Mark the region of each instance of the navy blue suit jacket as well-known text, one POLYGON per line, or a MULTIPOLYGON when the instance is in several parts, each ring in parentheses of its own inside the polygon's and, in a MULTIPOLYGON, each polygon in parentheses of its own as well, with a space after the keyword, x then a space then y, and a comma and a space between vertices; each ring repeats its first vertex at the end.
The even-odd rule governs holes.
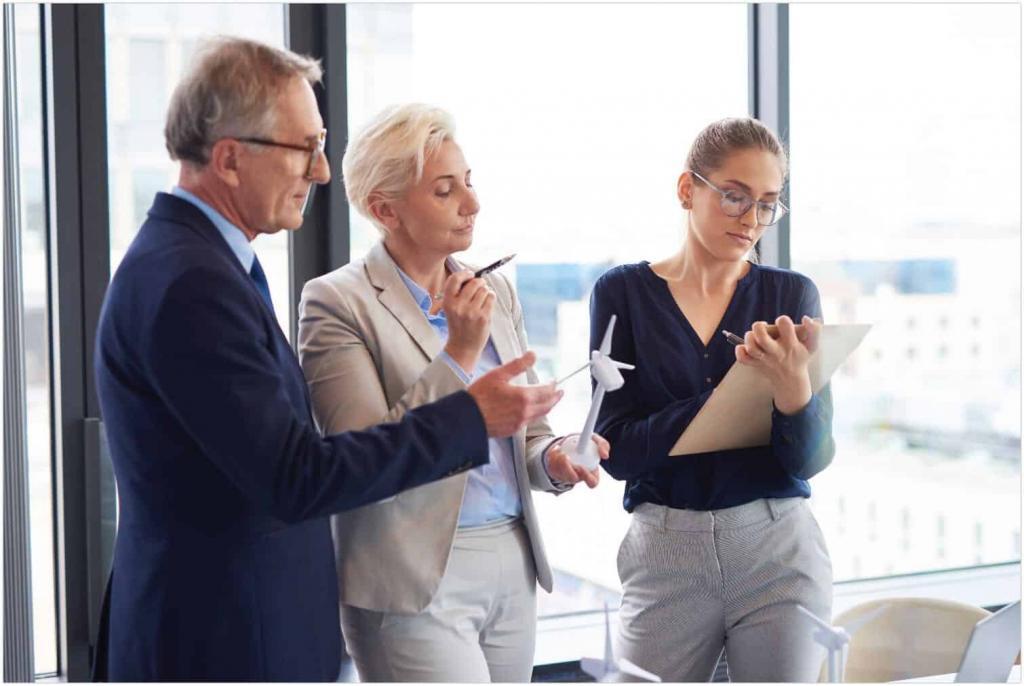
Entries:
POLYGON ((98 391, 119 492, 119 526, 95 662, 95 678, 103 680, 323 681, 337 679, 341 645, 336 574, 328 514, 364 505, 488 461, 488 444, 483 420, 472 398, 464 391, 409 412, 400 423, 321 438, 311 417, 307 389, 298 361, 258 290, 218 231, 194 205, 161 192, 112 280, 101 313, 95 363, 98 391))

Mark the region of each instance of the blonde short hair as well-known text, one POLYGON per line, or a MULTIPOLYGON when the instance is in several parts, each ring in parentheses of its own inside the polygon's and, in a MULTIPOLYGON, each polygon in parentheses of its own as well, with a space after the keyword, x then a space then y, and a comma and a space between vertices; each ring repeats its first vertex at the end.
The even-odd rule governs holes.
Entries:
POLYGON ((442 109, 424 104, 413 103, 393 106, 382 111, 351 139, 342 162, 342 169, 346 193, 350 203, 384 234, 387 229, 375 219, 369 209, 374 196, 390 199, 398 198, 412 185, 421 180, 425 162, 445 141, 454 140, 455 124, 451 115, 442 109))
POLYGON ((204 167, 209 161, 210 148, 218 139, 236 136, 269 136, 276 122, 277 109, 275 104, 280 94, 293 78, 303 78, 312 85, 319 82, 322 77, 322 70, 318 60, 251 40, 218 35, 201 43, 185 75, 176 87, 169 105, 165 129, 165 144, 172 159, 204 167))

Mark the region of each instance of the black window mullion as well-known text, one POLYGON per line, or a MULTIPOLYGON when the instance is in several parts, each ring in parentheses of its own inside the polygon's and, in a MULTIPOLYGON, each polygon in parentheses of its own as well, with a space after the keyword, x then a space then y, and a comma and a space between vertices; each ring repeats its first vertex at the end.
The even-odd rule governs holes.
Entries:
POLYGON ((350 258, 349 245, 350 230, 347 199, 340 181, 340 166, 348 138, 347 103, 347 62, 346 9, 344 4, 286 4, 286 38, 289 49, 321 60, 324 70, 323 84, 315 89, 319 106, 328 132, 325 151, 332 168, 332 179, 329 184, 317 188, 311 207, 301 230, 290 234, 290 259, 292 340, 297 344, 298 304, 302 287, 308 280, 347 264, 350 258))
POLYGON ((50 326, 54 338, 51 352, 54 453, 54 470, 59 642, 59 675, 70 681, 88 680, 107 561, 102 557, 112 532, 101 529, 101 493, 112 489, 109 470, 101 469, 99 408, 92 368, 95 333, 103 296, 109 277, 109 230, 104 15, 102 5, 47 5, 44 9, 46 214, 48 231, 50 326))

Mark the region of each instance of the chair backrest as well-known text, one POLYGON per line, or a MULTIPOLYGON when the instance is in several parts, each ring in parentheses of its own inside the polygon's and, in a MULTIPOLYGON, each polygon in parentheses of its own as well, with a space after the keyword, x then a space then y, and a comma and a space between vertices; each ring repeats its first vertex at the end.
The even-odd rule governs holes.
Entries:
MULTIPOLYGON (((929 598, 890 598, 863 603, 847 610, 833 620, 834 626, 844 626, 886 604, 886 609, 859 630, 850 641, 845 677, 846 682, 883 682, 957 672, 974 624, 991 614, 984 609, 956 602, 929 598)), ((821 680, 827 678, 823 667, 821 680)))

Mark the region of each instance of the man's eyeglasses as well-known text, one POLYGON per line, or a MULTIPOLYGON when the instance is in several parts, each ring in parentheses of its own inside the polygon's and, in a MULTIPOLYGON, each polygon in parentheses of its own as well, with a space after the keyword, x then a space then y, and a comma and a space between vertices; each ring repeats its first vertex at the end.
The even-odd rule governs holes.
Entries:
POLYGON ((320 155, 324 153, 327 132, 326 129, 322 129, 317 136, 309 138, 307 143, 304 145, 285 143, 262 138, 244 137, 237 138, 238 141, 254 144, 277 147, 307 152, 309 155, 309 159, 305 174, 305 178, 310 181, 313 177, 313 171, 320 155))
POLYGON ((691 173, 720 195, 720 206, 726 215, 732 217, 740 217, 746 214, 756 202, 757 208, 757 220, 760 225, 767 226, 775 224, 788 212, 788 208, 780 201, 769 203, 761 201, 756 201, 748 195, 740 191, 720 189, 697 172, 691 170, 691 173))

